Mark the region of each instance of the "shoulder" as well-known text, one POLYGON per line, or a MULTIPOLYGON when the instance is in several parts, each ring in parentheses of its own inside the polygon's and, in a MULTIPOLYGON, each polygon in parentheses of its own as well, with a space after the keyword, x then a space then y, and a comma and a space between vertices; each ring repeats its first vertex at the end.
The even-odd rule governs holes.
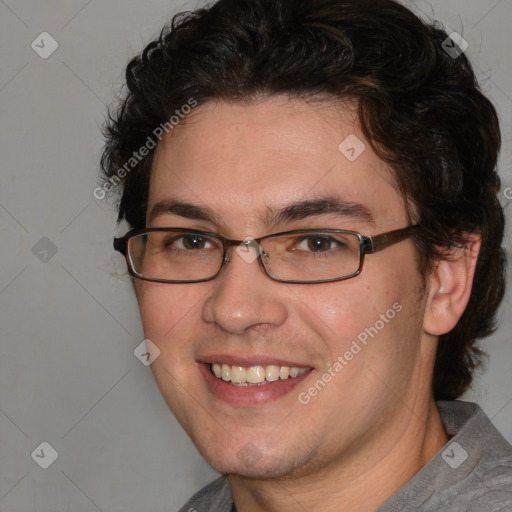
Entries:
POLYGON ((475 404, 457 401, 437 403, 446 433, 450 439, 435 457, 414 476, 410 481, 380 508, 378 512, 436 512, 447 510, 451 512, 512 512, 512 446, 498 431, 484 412, 475 404))
POLYGON ((512 468, 508 467, 507 474, 500 474, 498 478, 494 478, 490 481, 473 481, 471 485, 466 486, 458 492, 453 493, 449 498, 439 503, 441 510, 448 510, 451 512, 512 512, 512 468))
POLYGON ((231 512, 233 502, 227 479, 223 476, 210 483, 199 491, 181 508, 179 512, 231 512))
MULTIPOLYGON (((501 512, 512 511, 512 446, 500 433, 486 414, 475 404, 457 401, 453 402, 438 403, 441 413, 446 421, 455 418, 453 436, 439 455, 445 464, 443 469, 446 499, 443 504, 455 511, 501 512)), ((451 424, 447 429, 449 432, 451 424)))

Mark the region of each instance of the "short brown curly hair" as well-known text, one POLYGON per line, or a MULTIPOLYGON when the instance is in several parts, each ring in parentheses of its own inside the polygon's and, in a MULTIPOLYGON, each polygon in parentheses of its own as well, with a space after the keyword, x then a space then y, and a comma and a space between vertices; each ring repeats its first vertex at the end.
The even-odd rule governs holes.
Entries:
MULTIPOLYGON (((465 55, 450 54, 442 46, 449 36, 438 25, 423 22, 409 10, 393 0, 221 0, 210 7, 177 15, 163 33, 128 64, 126 75, 127 93, 105 126, 106 143, 101 162, 104 183, 110 181, 159 126, 192 98, 200 105, 210 100, 250 101, 256 97, 284 94, 297 98, 322 97, 357 100, 361 127, 376 153, 393 168, 399 188, 422 228, 416 236, 419 266, 423 277, 442 255, 438 248, 464 243, 467 233, 480 233, 482 242, 469 304, 454 330, 440 337, 432 387, 435 399, 455 399, 468 389, 483 355, 477 341, 493 332, 497 309, 503 297, 505 282, 505 257, 502 247, 504 216, 498 198, 500 182, 496 169, 501 139, 497 114, 491 102, 481 93, 471 66, 465 55)), ((119 216, 133 227, 144 227, 153 150, 128 173, 123 174, 119 216)))

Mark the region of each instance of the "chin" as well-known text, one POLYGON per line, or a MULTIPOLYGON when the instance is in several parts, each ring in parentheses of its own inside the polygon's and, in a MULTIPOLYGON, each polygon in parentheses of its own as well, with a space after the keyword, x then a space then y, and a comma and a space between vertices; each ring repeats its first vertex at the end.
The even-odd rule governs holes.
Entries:
POLYGON ((307 472, 306 467, 315 454, 308 455, 302 450, 288 448, 284 450, 267 447, 259 448, 249 440, 236 451, 234 442, 228 450, 211 449, 207 447, 203 449, 197 442, 196 444, 201 454, 208 464, 222 474, 233 475, 249 479, 260 480, 265 480, 281 478, 297 473, 307 472))
POLYGON ((288 461, 275 462, 265 461, 267 462, 260 461, 252 465, 247 464, 239 461, 206 461, 217 471, 226 475, 235 475, 246 479, 257 480, 272 480, 285 477, 295 472, 297 468, 291 467, 288 461))

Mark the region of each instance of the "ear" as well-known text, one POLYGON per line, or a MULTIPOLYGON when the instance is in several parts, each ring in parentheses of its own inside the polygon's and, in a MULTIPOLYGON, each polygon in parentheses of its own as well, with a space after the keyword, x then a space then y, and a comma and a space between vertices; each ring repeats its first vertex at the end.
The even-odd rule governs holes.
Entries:
POLYGON ((464 312, 470 297, 476 265, 481 244, 480 235, 470 234, 467 238, 467 242, 465 248, 449 248, 446 259, 439 261, 435 269, 428 279, 428 294, 423 325, 424 331, 433 336, 439 336, 447 333, 453 329, 464 312))

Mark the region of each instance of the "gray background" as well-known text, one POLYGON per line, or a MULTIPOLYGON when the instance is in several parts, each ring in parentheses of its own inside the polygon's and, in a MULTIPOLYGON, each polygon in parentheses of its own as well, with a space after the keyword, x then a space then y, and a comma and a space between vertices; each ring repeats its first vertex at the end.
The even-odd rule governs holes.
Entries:
MULTIPOLYGON (((128 58, 142 49, 174 12, 199 4, 166 0, 127 1, 71 0, 0 0, 0 115, 2 135, 0 141, 0 264, 0 512, 110 511, 176 511, 192 493, 216 474, 204 463, 165 405, 147 368, 132 353, 143 337, 136 304, 122 258, 111 250, 111 239, 116 229, 112 200, 96 200, 93 196, 102 141, 99 127, 121 82, 128 58), (30 46, 43 31, 49 32, 60 46, 48 59, 42 59, 30 46), (58 459, 47 469, 42 469, 30 455, 45 440, 58 452, 58 459)), ((403 1, 423 16, 438 18, 469 41, 468 55, 474 63, 483 88, 497 106, 501 116, 504 142, 500 165, 505 188, 512 185, 511 147, 512 67, 510 63, 512 0, 403 1)), ((489 352, 488 370, 466 398, 479 402, 509 442, 512 438, 512 345, 509 334, 512 323, 512 299, 509 295, 501 310, 501 329, 485 344, 489 352)), ((512 200, 512 193, 503 196, 504 205, 512 200)), ((506 247, 511 247, 509 226, 506 247)), ((510 220, 512 206, 506 210, 510 220)))

